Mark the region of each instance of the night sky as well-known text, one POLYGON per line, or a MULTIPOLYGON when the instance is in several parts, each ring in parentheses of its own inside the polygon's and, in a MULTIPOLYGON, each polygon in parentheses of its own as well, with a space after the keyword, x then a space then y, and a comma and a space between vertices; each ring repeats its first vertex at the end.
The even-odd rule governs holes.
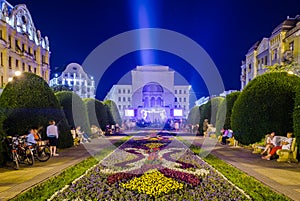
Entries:
MULTIPOLYGON (((300 0, 253 0, 249 1, 233 0, 204 0, 151 0, 147 1, 103 0, 72 1, 68 0, 45 0, 41 1, 27 0, 9 0, 12 5, 25 3, 29 10, 36 28, 41 30, 42 36, 48 36, 50 43, 52 76, 55 72, 63 70, 71 62, 82 64, 91 51, 108 39, 118 34, 135 29, 144 28, 160 28, 175 31, 184 35, 197 42, 210 56, 218 69, 223 81, 226 90, 235 89, 240 90, 240 70, 241 60, 245 60, 245 55, 250 47, 257 41, 269 36, 274 28, 289 16, 294 17, 300 13, 300 0)), ((125 74, 137 66, 146 64, 141 55, 152 55, 148 62, 152 64, 158 64, 167 65, 179 72, 192 86, 198 98, 208 94, 206 87, 200 76, 190 76, 195 73, 186 61, 170 53, 156 50, 142 50, 125 55, 114 62, 101 80, 97 92, 97 99, 103 99, 110 88, 125 74)))

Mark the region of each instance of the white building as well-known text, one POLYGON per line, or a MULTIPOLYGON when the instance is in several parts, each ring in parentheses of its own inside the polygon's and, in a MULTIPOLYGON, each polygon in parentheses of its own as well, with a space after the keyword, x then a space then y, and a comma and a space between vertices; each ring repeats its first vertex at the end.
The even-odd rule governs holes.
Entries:
POLYGON ((113 100, 117 105, 121 115, 124 119, 126 109, 131 109, 135 111, 135 116, 139 119, 144 117, 144 113, 148 118, 152 118, 149 121, 158 120, 165 117, 167 118, 174 117, 174 109, 182 110, 182 114, 181 118, 186 118, 191 107, 189 106, 191 85, 174 85, 174 71, 170 70, 168 66, 150 65, 152 66, 138 66, 133 70, 131 72, 132 80, 131 85, 114 85, 107 95, 105 99, 113 100))
POLYGON ((65 86, 70 89, 77 94, 82 98, 94 98, 95 96, 95 84, 93 78, 94 77, 89 77, 84 71, 81 65, 80 65, 76 63, 70 63, 62 73, 59 77, 56 73, 54 78, 50 80, 49 85, 49 86, 53 87, 58 86, 65 86))

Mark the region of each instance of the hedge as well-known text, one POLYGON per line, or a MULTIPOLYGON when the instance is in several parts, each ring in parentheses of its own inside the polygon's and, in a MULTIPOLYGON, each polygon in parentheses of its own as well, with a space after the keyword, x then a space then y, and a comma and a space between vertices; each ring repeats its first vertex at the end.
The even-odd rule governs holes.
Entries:
POLYGON ((298 160, 300 157, 300 88, 299 85, 296 92, 295 103, 293 115, 293 120, 294 136, 295 136, 297 140, 298 150, 298 160))
POLYGON ((199 124, 200 128, 200 133, 203 134, 203 123, 205 119, 208 119, 209 123, 214 125, 213 126, 217 125, 216 124, 216 121, 218 108, 219 108, 221 104, 224 99, 223 97, 216 97, 211 99, 205 104, 200 106, 200 120, 199 124))
POLYGON ((293 132, 293 115, 295 92, 296 86, 299 86, 300 82, 299 77, 283 72, 273 72, 264 74, 257 77, 248 84, 239 96, 234 104, 231 119, 231 125, 237 140, 243 144, 249 144, 260 141, 266 134, 272 131, 275 131, 277 135, 281 135, 285 136, 287 132, 293 132))
POLYGON ((110 113, 111 114, 113 118, 113 122, 118 123, 116 124, 122 125, 122 119, 119 112, 118 108, 115 102, 111 100, 107 100, 103 102, 104 104, 108 106, 110 113))
POLYGON ((90 125, 95 125, 103 130, 107 129, 106 128, 106 125, 110 124, 114 124, 114 122, 112 120, 112 115, 109 110, 108 106, 106 106, 100 101, 96 99, 88 98, 83 100, 86 106, 88 114, 90 125))
POLYGON ((241 92, 234 92, 226 96, 225 100, 221 103, 217 113, 216 127, 216 131, 220 134, 219 132, 222 128, 227 129, 231 128, 231 118, 232 110, 234 103, 241 92))
POLYGON ((200 120, 200 111, 199 106, 194 106, 190 111, 188 115, 187 122, 189 124, 190 124, 194 125, 199 124, 200 120))
POLYGON ((70 147, 74 143, 66 119, 58 101, 53 92, 46 82, 40 77, 32 73, 28 73, 24 72, 21 76, 12 78, 14 79, 6 85, 0 98, 0 106, 3 116, 0 120, 1 130, 0 134, 3 139, 7 135, 15 136, 18 135, 23 135, 28 133, 29 128, 34 127, 43 127, 42 136, 45 137, 45 130, 48 125, 49 120, 53 119, 57 122, 60 133, 59 147, 70 147))
POLYGON ((76 93, 69 91, 62 91, 55 93, 55 94, 62 108, 70 126, 71 127, 75 128, 80 125, 82 131, 83 131, 88 134, 92 133, 91 132, 87 112, 85 105, 83 101, 76 93))

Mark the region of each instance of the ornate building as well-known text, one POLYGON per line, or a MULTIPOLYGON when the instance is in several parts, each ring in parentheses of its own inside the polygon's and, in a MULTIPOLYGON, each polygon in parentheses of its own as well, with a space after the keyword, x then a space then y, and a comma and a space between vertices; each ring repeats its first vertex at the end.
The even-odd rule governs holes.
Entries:
POLYGON ((136 120, 137 119, 141 119, 152 122, 157 121, 161 122, 168 118, 168 119, 176 117, 181 118, 186 118, 189 111, 190 92, 191 86, 187 85, 174 85, 174 71, 170 70, 168 66, 138 66, 133 70, 131 71, 132 81, 132 85, 114 85, 107 95, 105 99, 113 100, 118 106, 121 116, 126 118, 126 114, 127 110, 134 110, 136 120), (179 112, 176 115, 175 112, 179 112))
POLYGON ((31 15, 27 8, 24 4, 13 6, 4 0, 0 0, 0 87, 3 87, 16 73, 25 72, 32 72, 44 78, 48 82, 49 80, 50 68, 49 57, 50 59, 49 44, 47 36, 43 38, 40 31, 35 28, 31 15))
POLYGON ((80 65, 76 63, 70 63, 62 73, 59 77, 56 73, 55 77, 50 80, 49 85, 51 87, 60 86, 64 86, 71 90, 77 94, 82 98, 94 98, 95 96, 95 84, 93 78, 94 77, 89 77, 84 71, 81 65, 80 65))
POLYGON ((300 16, 298 15, 294 18, 289 18, 289 17, 276 27, 272 32, 269 38, 264 38, 260 41, 257 42, 251 47, 246 55, 246 60, 242 62, 241 69, 241 78, 240 76, 241 84, 241 90, 253 79, 258 75, 262 74, 267 70, 263 67, 267 65, 269 66, 276 64, 284 64, 294 62, 300 64, 300 16))

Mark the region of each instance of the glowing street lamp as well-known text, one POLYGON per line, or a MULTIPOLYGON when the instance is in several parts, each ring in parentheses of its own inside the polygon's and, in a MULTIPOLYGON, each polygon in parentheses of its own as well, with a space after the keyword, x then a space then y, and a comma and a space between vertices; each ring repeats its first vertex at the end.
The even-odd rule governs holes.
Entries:
POLYGON ((20 76, 22 74, 21 71, 16 71, 15 74, 15 76, 20 76))
POLYGON ((10 77, 8 78, 8 82, 11 82, 13 79, 14 78, 10 77))

